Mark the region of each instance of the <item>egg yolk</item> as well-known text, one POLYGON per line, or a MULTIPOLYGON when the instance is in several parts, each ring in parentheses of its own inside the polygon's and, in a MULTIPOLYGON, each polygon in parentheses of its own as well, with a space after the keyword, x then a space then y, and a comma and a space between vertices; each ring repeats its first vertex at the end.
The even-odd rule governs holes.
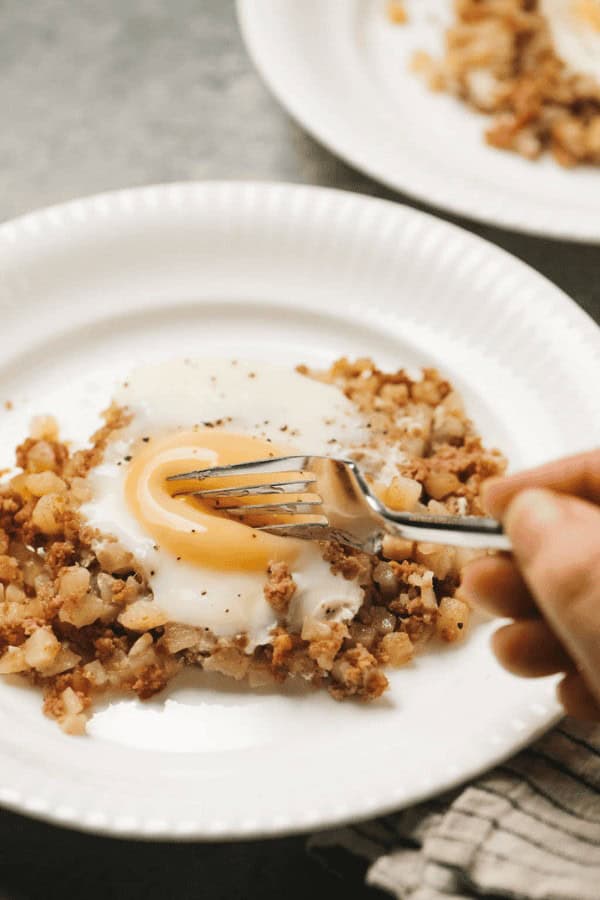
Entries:
POLYGON ((573 7, 576 16, 582 21, 600 33, 600 3, 596 0, 575 0, 573 7))
MULTIPOLYGON (((143 443, 129 465, 125 483, 126 500, 136 519, 153 538, 158 548, 167 551, 178 559, 219 570, 265 571, 270 561, 285 561, 292 564, 299 552, 301 543, 297 540, 275 536, 234 520, 224 510, 193 496, 173 496, 183 490, 243 487, 249 484, 268 483, 269 476, 244 475, 183 481, 166 481, 171 475, 218 466, 288 455, 290 450, 282 450, 263 439, 212 429, 175 432, 143 443)), ((237 503, 269 501, 268 496, 259 500, 235 499, 237 503)))

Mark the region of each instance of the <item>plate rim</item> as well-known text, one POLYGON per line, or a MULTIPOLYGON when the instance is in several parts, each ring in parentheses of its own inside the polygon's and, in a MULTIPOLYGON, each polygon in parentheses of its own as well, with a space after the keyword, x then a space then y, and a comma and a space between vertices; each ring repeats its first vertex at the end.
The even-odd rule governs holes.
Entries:
POLYGON ((321 811, 317 824, 300 823, 280 825, 274 818, 269 825, 263 822, 258 828, 229 827, 221 833, 210 829, 206 826, 183 832, 178 831, 173 825, 161 829, 143 828, 134 825, 126 827, 117 826, 116 816, 101 824, 95 824, 76 812, 71 813, 61 812, 59 807, 49 810, 38 809, 35 801, 12 800, 0 797, 0 808, 39 822, 77 832, 125 841, 134 840, 146 843, 159 843, 164 842, 182 844, 203 843, 201 844, 248 842, 256 840, 274 840, 296 835, 314 834, 367 821, 418 805, 433 797, 438 797, 472 781, 517 755, 540 738, 566 717, 562 710, 556 710, 549 717, 514 743, 509 751, 499 753, 491 764, 475 765, 464 770, 462 774, 448 778, 435 793, 425 787, 411 795, 408 801, 381 803, 364 814, 349 812, 343 815, 321 811))
POLYGON ((595 245, 600 243, 600 218, 597 225, 588 227, 572 216, 568 219, 570 227, 562 226, 560 218, 554 219, 545 212, 531 213, 531 221, 522 221, 518 212, 511 214, 509 206, 497 205, 492 216, 474 209, 470 203, 462 203, 460 195, 451 190, 436 190, 431 193, 412 186, 410 182, 395 178, 369 159, 369 154, 361 151, 357 146, 344 138, 337 139, 324 124, 319 115, 313 115, 296 95, 289 82, 280 77, 276 67, 271 65, 262 40, 261 17, 252 14, 252 8, 256 6, 258 0, 235 0, 238 25, 245 48, 259 76, 271 94, 293 121, 320 145, 347 165, 358 170, 376 182, 417 202, 424 203, 432 210, 432 214, 451 215, 466 219, 472 222, 526 235, 561 241, 595 245))
MULTIPOLYGON (((32 232, 45 228, 55 231, 61 227, 83 227, 80 217, 82 210, 92 221, 107 214, 126 216, 124 199, 145 208, 167 202, 175 190, 193 205, 210 190, 241 192, 249 190, 268 198, 274 190, 310 200, 325 196, 332 205, 351 201, 358 206, 368 207, 376 213, 379 209, 397 218, 399 223, 413 219, 425 221, 432 227, 452 234, 466 247, 477 246, 489 257, 507 261, 538 288, 580 332, 597 342, 600 331, 594 320, 563 291, 526 263, 485 239, 457 225, 441 220, 430 214, 392 201, 331 188, 281 182, 231 180, 227 181, 177 182, 144 186, 97 194, 27 213, 0 225, 0 245, 9 250, 14 242, 30 237, 32 232)), ((357 799, 348 814, 341 815, 334 810, 319 810, 318 822, 308 823, 299 821, 282 825, 274 818, 263 818, 257 828, 227 827, 223 833, 216 833, 200 820, 189 833, 177 832, 173 816, 163 829, 155 833, 136 823, 130 828, 119 827, 113 812, 101 825, 88 821, 81 810, 73 809, 66 814, 57 807, 36 809, 35 797, 12 798, 0 788, 0 805, 22 814, 58 825, 89 832, 123 838, 188 841, 237 840, 277 836, 330 827, 385 813, 400 806, 420 802, 432 792, 425 786, 413 793, 407 801, 390 799, 389 804, 378 802, 375 807, 360 811, 357 799)), ((532 720, 525 731, 518 735, 508 750, 490 754, 484 764, 475 763, 458 774, 439 781, 435 793, 450 789, 471 779, 513 755, 553 725, 563 715, 555 708, 532 720)), ((597 355, 600 360, 600 342, 597 355)))

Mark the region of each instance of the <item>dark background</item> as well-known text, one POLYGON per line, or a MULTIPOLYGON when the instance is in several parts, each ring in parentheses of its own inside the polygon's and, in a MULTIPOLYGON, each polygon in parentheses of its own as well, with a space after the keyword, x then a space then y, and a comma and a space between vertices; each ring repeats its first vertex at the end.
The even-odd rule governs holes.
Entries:
MULTIPOLYGON (((305 135, 273 100, 254 71, 240 40, 232 0, 0 0, 0 110, 4 113, 0 135, 0 221, 34 208, 109 189, 173 180, 224 179, 266 179, 309 183, 348 189, 428 208, 380 186, 341 162, 305 135)), ((346 861, 343 880, 306 855, 303 838, 216 845, 145 844, 81 835, 0 811, 0 899, 27 900, 85 896, 104 900, 257 898, 285 900, 342 895, 347 899, 382 896, 361 886, 361 869, 346 861)), ((569 293, 596 321, 600 321, 600 247, 563 243, 511 233, 440 214, 519 256, 569 293)))

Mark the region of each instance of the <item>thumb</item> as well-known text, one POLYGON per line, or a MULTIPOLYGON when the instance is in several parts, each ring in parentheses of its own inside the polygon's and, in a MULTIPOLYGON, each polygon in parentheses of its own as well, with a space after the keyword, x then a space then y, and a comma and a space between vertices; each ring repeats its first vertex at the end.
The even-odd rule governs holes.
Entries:
POLYGON ((596 699, 600 701, 600 509, 586 501, 545 490, 536 489, 523 491, 510 503, 504 520, 505 528, 513 543, 514 555, 524 578, 542 614, 571 656, 596 699))

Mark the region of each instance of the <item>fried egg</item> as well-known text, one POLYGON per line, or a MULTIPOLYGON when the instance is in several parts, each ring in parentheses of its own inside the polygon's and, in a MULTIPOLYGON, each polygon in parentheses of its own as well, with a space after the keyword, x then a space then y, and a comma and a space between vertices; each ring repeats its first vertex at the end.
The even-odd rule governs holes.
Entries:
POLYGON ((594 77, 600 82, 600 0, 541 0, 540 9, 547 19, 550 27, 557 53, 563 61, 572 71, 594 77))
POLYGON ((212 630, 217 637, 247 636, 247 650, 270 641, 277 617, 263 595, 269 562, 286 561, 297 586, 288 615, 288 626, 299 631, 306 617, 342 621, 354 617, 362 601, 362 590, 357 583, 332 572, 316 543, 272 535, 253 528, 196 499, 174 495, 181 484, 167 481, 169 474, 297 452, 345 456, 350 448, 366 443, 369 434, 355 406, 334 386, 318 382, 293 371, 264 364, 186 359, 138 368, 117 391, 113 400, 132 414, 130 423, 114 435, 100 463, 88 475, 92 498, 81 509, 89 524, 106 535, 113 535, 144 567, 155 600, 170 620, 212 630))

